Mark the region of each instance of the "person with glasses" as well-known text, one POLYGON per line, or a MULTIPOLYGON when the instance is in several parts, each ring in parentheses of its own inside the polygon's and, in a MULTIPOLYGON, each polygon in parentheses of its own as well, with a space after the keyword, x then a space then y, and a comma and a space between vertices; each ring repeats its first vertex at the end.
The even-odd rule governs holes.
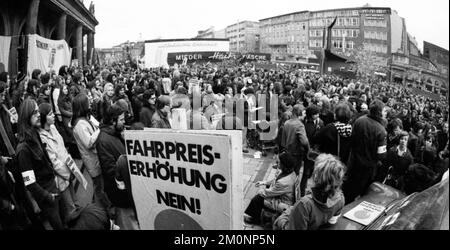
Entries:
POLYGON ((51 161, 40 138, 38 131, 41 127, 41 122, 39 109, 35 100, 31 99, 26 99, 21 106, 19 114, 19 123, 18 134, 19 144, 17 147, 17 152, 18 166, 22 175, 24 184, 26 188, 31 194, 32 198, 36 201, 45 219, 47 219, 54 230, 63 230, 64 228, 60 214, 59 203, 59 192, 55 180, 55 176, 51 161))

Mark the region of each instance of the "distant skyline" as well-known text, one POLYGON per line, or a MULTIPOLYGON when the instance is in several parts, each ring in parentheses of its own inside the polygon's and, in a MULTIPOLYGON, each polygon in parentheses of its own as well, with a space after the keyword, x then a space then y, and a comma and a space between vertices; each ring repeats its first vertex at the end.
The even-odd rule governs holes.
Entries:
MULTIPOLYGON (((311 1, 285 0, 263 1, 249 0, 171 0, 152 1, 144 0, 93 0, 95 7, 95 15, 100 24, 96 28, 96 48, 109 48, 127 41, 159 39, 192 38, 196 36, 198 31, 207 29, 212 26, 219 30, 239 21, 258 21, 265 18, 306 10, 312 11, 341 8, 361 7, 368 3, 373 7, 388 7, 397 11, 399 15, 405 19, 408 32, 417 40, 419 48, 423 51, 423 44, 424 40, 449 50, 449 0, 410 1, 400 0, 317 0, 311 1)), ((89 8, 90 0, 84 0, 84 4, 89 8)))

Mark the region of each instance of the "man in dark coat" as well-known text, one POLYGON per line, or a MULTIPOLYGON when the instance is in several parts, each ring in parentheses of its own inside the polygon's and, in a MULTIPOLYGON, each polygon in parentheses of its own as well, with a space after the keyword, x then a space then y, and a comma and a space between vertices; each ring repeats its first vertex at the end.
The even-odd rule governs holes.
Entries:
POLYGON ((96 147, 102 171, 104 182, 104 189, 114 208, 110 208, 111 215, 116 217, 116 222, 120 228, 125 230, 132 229, 130 221, 134 214, 132 197, 130 197, 120 181, 116 180, 117 162, 121 155, 126 155, 124 139, 122 135, 125 125, 125 116, 126 110, 122 108, 119 105, 115 104, 108 109, 106 119, 104 119, 104 124, 101 128, 100 134, 98 138, 96 147))
POLYGON ((96 147, 101 167, 105 185, 105 191, 114 206, 123 207, 127 207, 130 205, 130 201, 123 197, 127 197, 125 193, 118 189, 115 179, 116 163, 120 156, 126 153, 125 148, 124 140, 121 134, 124 128, 125 110, 114 104, 108 109, 106 119, 104 120, 104 124, 101 128, 100 134, 98 138, 96 147))
POLYGON ((293 109, 291 119, 285 122, 282 134, 281 143, 282 150, 289 152, 296 160, 297 165, 293 168, 298 176, 305 154, 309 148, 309 142, 306 134, 305 127, 301 121, 304 116, 303 111, 303 107, 300 105, 295 105, 293 109))
POLYGON ((367 189, 376 179, 378 169, 381 165, 381 161, 385 158, 387 151, 387 142, 386 141, 387 133, 381 122, 382 122, 382 112, 384 105, 381 101, 375 100, 370 106, 370 114, 362 117, 355 122, 352 133, 352 150, 349 162, 347 174, 347 179, 344 183, 343 188, 346 203, 351 203, 359 196, 365 193, 367 189))

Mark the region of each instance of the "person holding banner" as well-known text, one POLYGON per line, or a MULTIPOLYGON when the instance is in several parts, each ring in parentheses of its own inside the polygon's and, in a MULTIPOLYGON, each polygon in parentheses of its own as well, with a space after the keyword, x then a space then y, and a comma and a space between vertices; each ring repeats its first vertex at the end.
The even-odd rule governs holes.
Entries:
POLYGON ((55 126, 55 117, 52 111, 51 105, 47 103, 39 104, 40 119, 41 121, 41 127, 39 130, 39 134, 41 139, 44 144, 56 175, 56 183, 57 187, 61 193, 61 201, 63 209, 62 221, 66 224, 71 215, 77 210, 74 202, 75 198, 75 192, 71 180, 72 174, 67 163, 67 159, 71 157, 66 148, 62 137, 59 133, 55 126))

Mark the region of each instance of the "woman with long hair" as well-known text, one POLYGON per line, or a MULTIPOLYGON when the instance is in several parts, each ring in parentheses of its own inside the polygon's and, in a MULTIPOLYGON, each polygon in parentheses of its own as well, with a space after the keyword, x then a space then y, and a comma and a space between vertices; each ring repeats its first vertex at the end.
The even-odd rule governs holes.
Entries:
POLYGON ((49 222, 53 229, 58 230, 64 229, 59 210, 59 192, 56 185, 52 164, 38 133, 41 126, 40 114, 38 106, 35 100, 31 99, 26 99, 21 106, 19 114, 19 128, 18 134, 19 144, 17 148, 17 152, 18 166, 23 178, 24 184, 40 208, 44 216, 49 222))
POLYGON ((314 184, 311 189, 312 193, 301 198, 294 206, 287 210, 274 222, 274 229, 293 230, 317 230, 322 226, 328 224, 335 224, 340 216, 344 205, 344 197, 341 188, 345 172, 345 167, 343 163, 339 161, 336 157, 328 154, 322 154, 317 157, 314 168, 313 177, 314 184))
POLYGON ((63 208, 63 218, 66 223, 70 216, 70 215, 74 213, 76 209, 74 201, 75 194, 71 179, 72 174, 70 170, 67 162, 70 162, 71 157, 66 148, 63 138, 60 134, 55 126, 55 117, 51 105, 47 103, 39 104, 40 119, 41 121, 41 127, 39 130, 39 135, 43 143, 45 143, 45 147, 50 159, 56 175, 56 185, 61 195, 61 204, 63 208))
POLYGON ((82 158, 84 164, 93 181, 94 189, 94 195, 95 201, 102 205, 105 209, 109 207, 110 203, 104 192, 104 186, 101 169, 97 153, 96 147, 95 147, 100 131, 98 123, 95 118, 91 117, 88 97, 84 94, 79 94, 73 99, 72 106, 73 114, 71 122, 73 130, 73 134, 82 158))

